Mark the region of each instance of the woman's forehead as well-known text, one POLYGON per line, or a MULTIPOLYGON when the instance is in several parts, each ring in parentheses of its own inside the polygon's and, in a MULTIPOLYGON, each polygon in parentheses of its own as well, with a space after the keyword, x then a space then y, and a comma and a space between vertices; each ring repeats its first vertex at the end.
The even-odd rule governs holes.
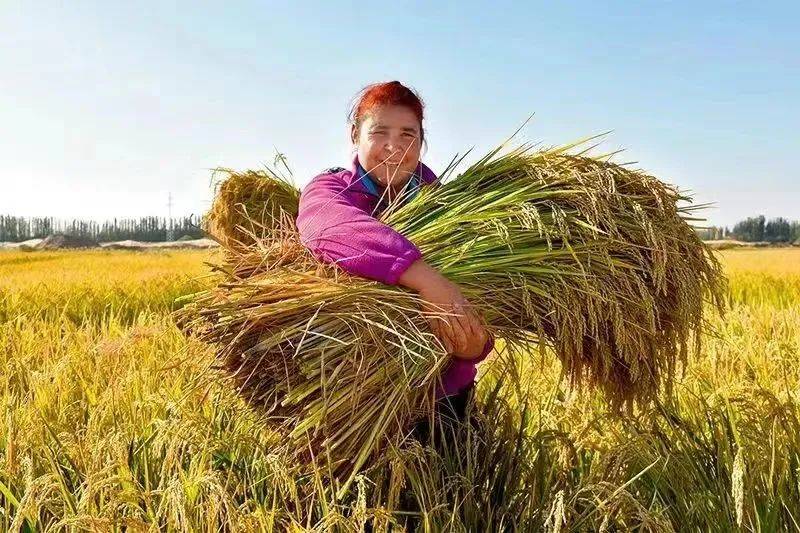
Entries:
POLYGON ((392 127, 409 128, 418 131, 419 127, 419 123, 413 111, 403 106, 391 105, 393 106, 385 106, 377 107, 370 111, 365 120, 364 124, 373 127, 392 127))

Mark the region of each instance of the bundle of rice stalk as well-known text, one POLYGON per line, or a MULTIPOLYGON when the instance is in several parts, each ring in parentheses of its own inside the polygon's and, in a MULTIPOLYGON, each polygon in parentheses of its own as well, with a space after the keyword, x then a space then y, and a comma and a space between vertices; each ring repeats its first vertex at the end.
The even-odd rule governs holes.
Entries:
MULTIPOLYGON (((651 400, 669 385, 679 363, 685 358, 692 338, 699 343, 705 301, 722 308, 724 285, 720 265, 687 222, 694 210, 677 204, 689 199, 650 175, 597 158, 569 155, 568 147, 540 151, 526 145, 503 154, 497 149, 439 188, 424 188, 411 203, 387 213, 385 220, 420 247, 425 260, 462 288, 462 292, 483 317, 489 331, 515 351, 530 349, 533 342, 552 347, 573 385, 590 385, 603 391, 613 408, 651 400)), ((332 265, 317 263, 289 227, 250 247, 230 254, 220 269, 225 279, 218 287, 196 296, 181 312, 183 321, 192 324, 202 340, 218 345, 217 356, 242 395, 285 425, 288 444, 301 453, 323 454, 332 472, 347 476, 341 490, 346 489, 356 473, 379 449, 402 439, 414 419, 431 407, 435 386, 447 359, 444 348, 428 329, 418 296, 404 289, 351 276, 332 265)))
POLYGON ((215 181, 215 194, 211 209, 203 218, 203 228, 216 240, 226 248, 245 248, 260 239, 267 238, 283 219, 293 220, 297 215, 300 192, 291 179, 291 171, 288 177, 272 168, 266 167, 262 170, 237 171, 227 168, 215 168, 211 179, 215 181))

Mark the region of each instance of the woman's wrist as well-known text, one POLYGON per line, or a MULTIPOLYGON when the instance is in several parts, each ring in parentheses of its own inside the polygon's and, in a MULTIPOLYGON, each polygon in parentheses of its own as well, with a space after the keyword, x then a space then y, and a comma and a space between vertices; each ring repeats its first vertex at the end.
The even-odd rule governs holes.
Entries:
POLYGON ((443 277, 436 269, 429 265, 421 258, 413 262, 400 276, 396 282, 400 285, 406 287, 416 292, 420 292, 424 288, 435 282, 440 281, 443 277))

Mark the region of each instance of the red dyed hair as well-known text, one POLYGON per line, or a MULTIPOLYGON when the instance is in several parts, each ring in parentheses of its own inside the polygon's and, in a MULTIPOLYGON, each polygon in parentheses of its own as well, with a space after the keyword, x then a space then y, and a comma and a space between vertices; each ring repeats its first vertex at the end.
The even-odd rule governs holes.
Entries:
POLYGON ((419 120, 421 140, 425 140, 422 125, 424 104, 416 91, 404 85, 398 81, 387 82, 368 85, 357 94, 348 119, 355 125, 358 131, 363 120, 373 108, 386 105, 397 105, 405 107, 411 110, 419 120))

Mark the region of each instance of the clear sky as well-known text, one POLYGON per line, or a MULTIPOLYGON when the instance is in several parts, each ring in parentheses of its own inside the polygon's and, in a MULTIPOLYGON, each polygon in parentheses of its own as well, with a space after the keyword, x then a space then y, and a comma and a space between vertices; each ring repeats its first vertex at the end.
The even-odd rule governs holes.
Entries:
POLYGON ((730 224, 753 213, 800 219, 800 39, 798 2, 693 1, 689 2, 451 2, 369 2, 139 2, 111 1, 47 2, 0 0, 0 214, 97 218, 166 214, 167 193, 173 192, 173 214, 201 213, 211 204, 210 167, 251 168, 272 160, 276 147, 287 156, 300 186, 325 167, 347 165, 351 157, 345 117, 353 94, 369 82, 398 79, 420 90, 426 104, 429 149, 422 158, 437 171, 457 153, 474 146, 476 156, 508 136, 531 113, 536 113, 520 139, 553 145, 612 129, 603 149, 627 149, 622 157, 695 194, 697 201, 717 203, 707 214, 711 223, 730 224))

